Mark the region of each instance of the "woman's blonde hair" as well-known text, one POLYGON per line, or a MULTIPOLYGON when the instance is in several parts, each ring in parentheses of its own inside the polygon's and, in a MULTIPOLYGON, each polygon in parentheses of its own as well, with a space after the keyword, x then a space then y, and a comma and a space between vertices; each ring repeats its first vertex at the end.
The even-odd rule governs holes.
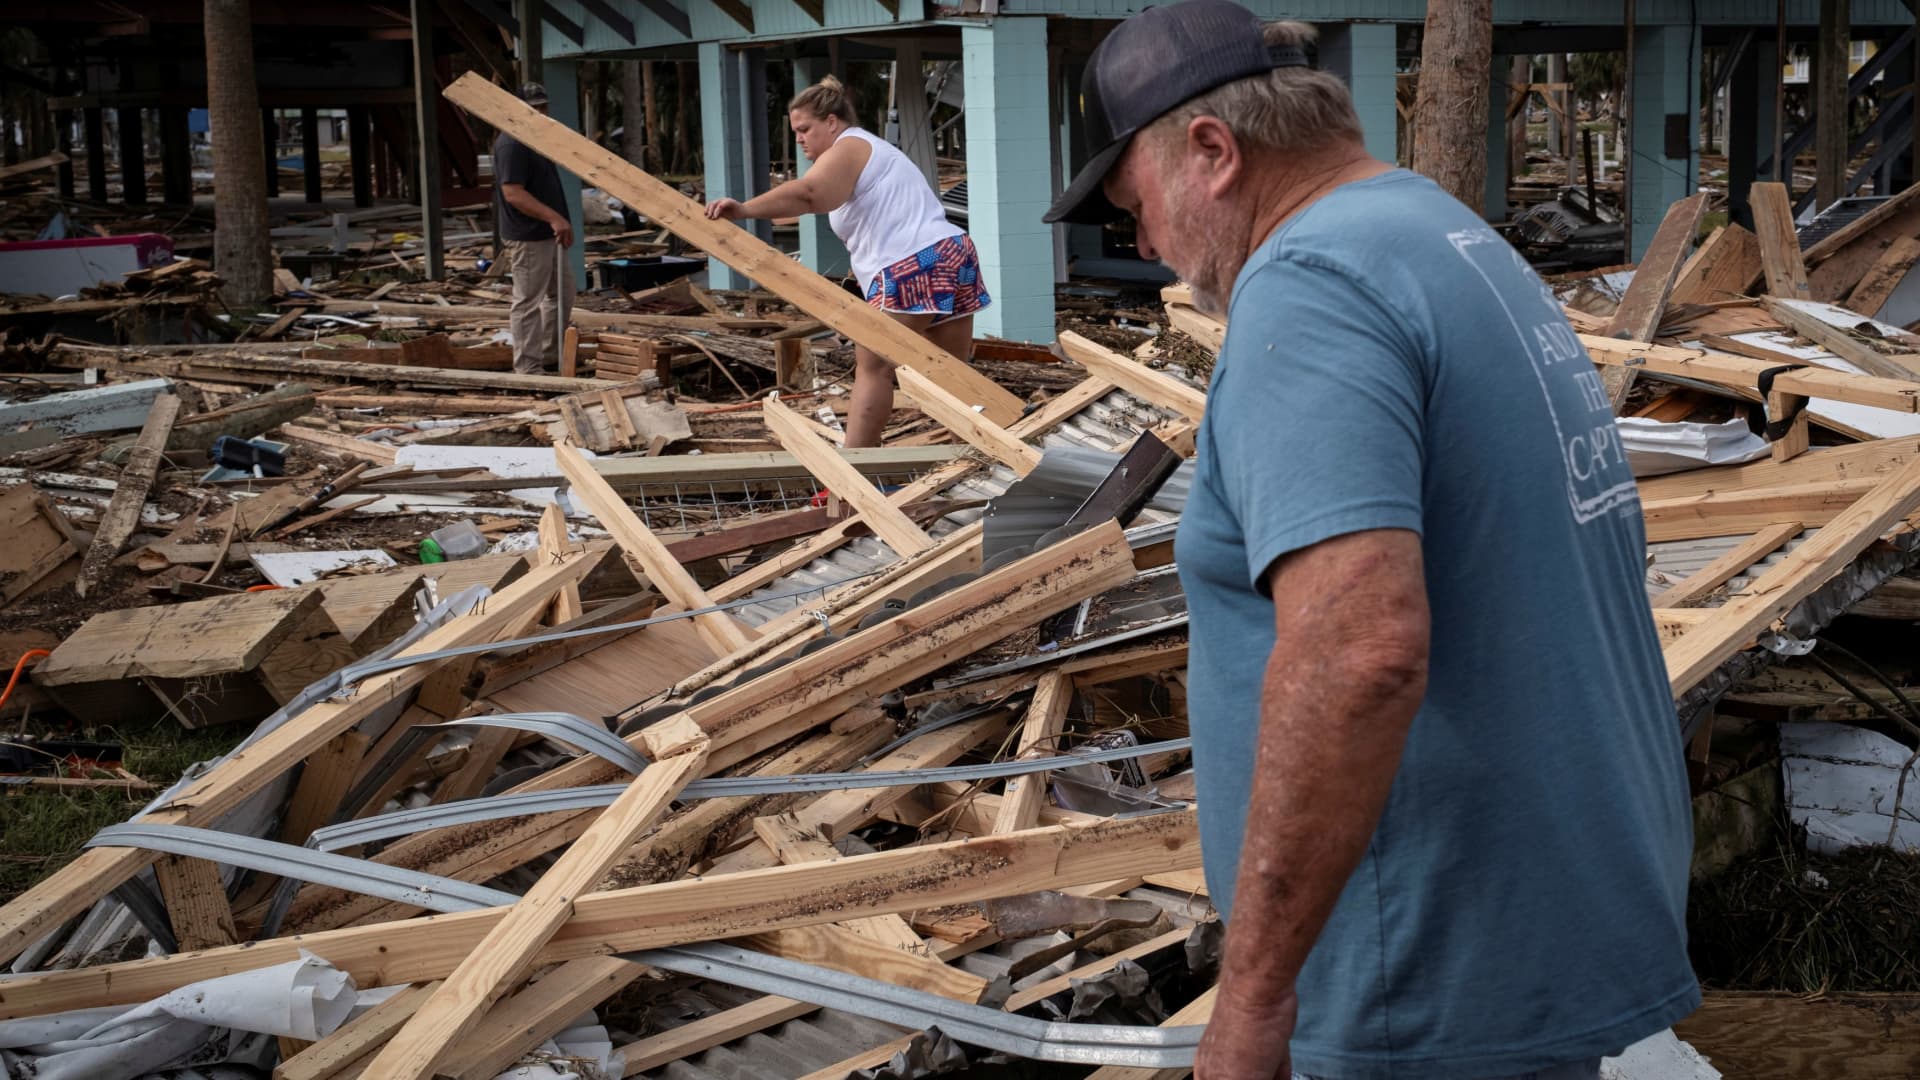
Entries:
POLYGON ((817 117, 838 117, 850 126, 858 126, 858 117, 849 90, 835 77, 829 74, 819 82, 800 91, 789 102, 788 111, 803 110, 817 117))

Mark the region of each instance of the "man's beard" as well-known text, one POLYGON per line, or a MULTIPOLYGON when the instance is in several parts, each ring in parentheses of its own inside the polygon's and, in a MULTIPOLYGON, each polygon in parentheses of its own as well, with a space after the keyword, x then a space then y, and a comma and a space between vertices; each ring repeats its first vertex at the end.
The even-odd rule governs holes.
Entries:
POLYGON ((1183 257, 1182 262, 1191 261, 1191 265, 1177 266, 1163 258, 1162 263, 1178 274, 1191 290, 1195 307, 1203 313, 1224 320, 1233 284, 1246 260, 1249 223, 1237 217, 1234 208, 1190 197, 1187 187, 1163 179, 1166 219, 1178 222, 1184 231, 1198 238, 1191 255, 1183 257))

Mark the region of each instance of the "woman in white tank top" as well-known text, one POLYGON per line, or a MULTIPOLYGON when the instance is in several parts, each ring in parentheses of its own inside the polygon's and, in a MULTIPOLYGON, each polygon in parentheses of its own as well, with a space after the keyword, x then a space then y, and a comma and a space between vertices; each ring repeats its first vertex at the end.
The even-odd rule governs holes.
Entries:
MULTIPOLYGON (((826 212, 830 226, 846 245, 859 286, 871 305, 892 315, 941 349, 965 360, 971 353, 973 313, 990 304, 971 239, 948 220, 934 190, 916 166, 896 148, 859 127, 849 94, 832 76, 794 96, 788 114, 800 148, 812 163, 806 174, 744 202, 722 197, 706 205, 711 219, 776 218, 826 212)), ((892 365, 858 345, 856 376, 846 428, 846 447, 876 446, 891 411, 894 386, 892 365)))

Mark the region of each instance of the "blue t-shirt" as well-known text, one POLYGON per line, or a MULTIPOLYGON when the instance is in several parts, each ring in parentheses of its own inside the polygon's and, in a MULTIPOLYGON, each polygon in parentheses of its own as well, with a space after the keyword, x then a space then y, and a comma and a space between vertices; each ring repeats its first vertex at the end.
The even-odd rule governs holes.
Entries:
POLYGON ((1596 370, 1547 289, 1511 246, 1425 177, 1399 169, 1336 189, 1280 228, 1253 255, 1239 276, 1198 442, 1198 473, 1178 531, 1177 560, 1191 609, 1190 706, 1204 864, 1212 900, 1228 916, 1250 798, 1264 667, 1275 642, 1275 612, 1263 580, 1278 557, 1342 534, 1385 527, 1420 535, 1432 621, 1428 684, 1378 828, 1300 975, 1294 1069, 1336 1080, 1500 1077, 1614 1052, 1690 1013, 1701 1000, 1685 951, 1684 910, 1692 832, 1682 742, 1642 579, 1645 542, 1637 495, 1596 370))

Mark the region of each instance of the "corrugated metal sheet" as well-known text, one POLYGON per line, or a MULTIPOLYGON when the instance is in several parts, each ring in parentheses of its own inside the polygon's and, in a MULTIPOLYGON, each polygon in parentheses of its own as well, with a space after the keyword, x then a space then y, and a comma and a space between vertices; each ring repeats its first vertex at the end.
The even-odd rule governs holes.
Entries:
MULTIPOLYGON (((1675 541, 1650 544, 1648 550, 1654 559, 1646 577, 1649 596, 1655 595, 1700 570, 1748 540, 1749 536, 1729 536, 1675 541)), ((1805 541, 1812 532, 1806 531, 1732 579, 1716 594, 1697 606, 1716 607, 1723 603, 1726 593, 1741 589, 1753 579, 1775 566, 1792 550, 1805 541)))

